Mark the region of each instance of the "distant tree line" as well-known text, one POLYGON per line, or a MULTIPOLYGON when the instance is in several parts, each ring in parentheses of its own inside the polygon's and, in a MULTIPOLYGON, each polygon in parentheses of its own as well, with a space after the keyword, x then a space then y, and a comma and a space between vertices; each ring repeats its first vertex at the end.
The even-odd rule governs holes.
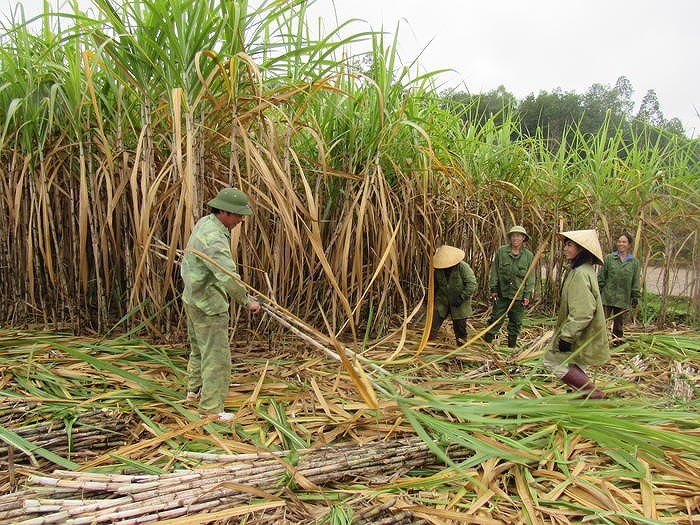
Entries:
POLYGON ((633 88, 631 82, 624 76, 620 76, 613 87, 598 83, 591 85, 584 94, 569 91, 565 92, 558 88, 550 92, 541 90, 537 95, 531 94, 519 101, 503 85, 485 93, 475 94, 459 91, 451 91, 443 93, 445 100, 452 110, 458 112, 467 125, 481 125, 491 120, 497 125, 514 118, 519 123, 523 137, 543 137, 559 145, 568 130, 574 129, 583 134, 598 135, 601 130, 607 129, 609 134, 622 133, 625 142, 635 142, 632 137, 645 136, 648 144, 662 145, 673 138, 686 138, 682 122, 677 118, 666 119, 663 114, 655 90, 651 89, 646 92, 636 113, 634 113, 633 88))

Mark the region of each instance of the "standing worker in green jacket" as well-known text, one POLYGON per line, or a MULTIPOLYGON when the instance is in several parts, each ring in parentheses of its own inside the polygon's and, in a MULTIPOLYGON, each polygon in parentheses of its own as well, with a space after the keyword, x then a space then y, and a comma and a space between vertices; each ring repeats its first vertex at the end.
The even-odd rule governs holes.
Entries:
POLYGON ((490 270, 489 289, 494 302, 491 316, 487 324, 494 324, 484 336, 484 341, 491 342, 496 337, 507 313, 508 319, 507 331, 508 335, 508 348, 515 348, 522 326, 522 320, 525 309, 530 303, 534 291, 535 279, 535 272, 531 271, 529 275, 525 277, 534 257, 533 253, 523 245, 528 239, 528 235, 523 226, 515 225, 508 232, 509 244, 502 246, 497 250, 490 270), (521 288, 524 278, 526 283, 521 288))
POLYGON ((188 333, 191 349, 187 370, 189 378, 187 400, 193 402, 199 400, 199 409, 203 414, 215 416, 218 421, 227 422, 233 420, 233 415, 224 411, 224 402, 228 393, 231 369, 231 358, 228 335, 229 321, 229 297, 255 314, 260 308, 258 301, 248 295, 245 289, 229 272, 238 276, 236 266, 232 258, 230 243, 230 231, 252 214, 247 197, 242 191, 234 188, 224 188, 208 203, 212 212, 198 221, 188 241, 181 267, 181 275, 184 282, 183 301, 187 315, 188 333), (192 250, 204 253, 215 265, 196 254, 192 250))
POLYGON ((471 268, 464 260, 465 252, 458 248, 445 245, 437 249, 433 258, 435 295, 433 316, 431 324, 429 340, 434 340, 440 327, 449 314, 451 316, 457 345, 460 346, 466 342, 467 334, 467 319, 472 312, 471 297, 476 289, 477 285, 475 274, 471 268))
POLYGON ((630 307, 636 307, 640 296, 640 261, 630 253, 633 243, 633 236, 627 232, 623 232, 616 241, 617 250, 609 254, 605 257, 604 263, 598 274, 598 281, 606 316, 613 319, 613 325, 612 329, 614 346, 623 341, 623 327, 625 315, 630 307))

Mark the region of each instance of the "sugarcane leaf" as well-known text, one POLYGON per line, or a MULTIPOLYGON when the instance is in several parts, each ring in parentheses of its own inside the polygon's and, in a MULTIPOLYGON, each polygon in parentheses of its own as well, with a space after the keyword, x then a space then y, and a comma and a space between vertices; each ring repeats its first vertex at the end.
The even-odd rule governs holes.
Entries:
POLYGON ((114 365, 108 361, 97 358, 85 352, 82 352, 72 347, 55 342, 51 344, 75 358, 84 361, 92 366, 96 369, 106 371, 128 380, 142 387, 147 390, 153 390, 171 394, 171 390, 151 380, 125 370, 121 367, 114 365))
MULTIPOLYGON (((308 443, 295 433, 286 420, 286 417, 279 417, 280 409, 276 410, 279 420, 270 416, 262 408, 256 411, 260 416, 278 429, 288 441, 290 448, 301 449, 308 447, 308 443)), ((273 400, 272 407, 277 405, 273 400)))
POLYGON ((138 461, 128 457, 113 453, 109 456, 119 461, 123 465, 130 468, 134 469, 140 473, 157 474, 163 474, 169 472, 155 465, 146 463, 141 461, 138 461))
POLYGON ((0 425, 0 438, 10 446, 17 448, 30 456, 38 455, 57 465, 70 470, 79 469, 79 465, 47 449, 35 445, 30 441, 20 436, 11 430, 0 425))

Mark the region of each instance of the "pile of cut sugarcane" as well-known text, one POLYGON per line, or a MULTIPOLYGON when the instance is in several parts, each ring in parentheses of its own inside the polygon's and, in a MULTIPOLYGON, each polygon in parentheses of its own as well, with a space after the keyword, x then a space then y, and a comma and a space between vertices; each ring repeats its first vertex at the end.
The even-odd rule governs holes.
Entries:
MULTIPOLYGON (((325 447, 318 449, 255 454, 221 455, 206 453, 183 453, 188 457, 206 462, 208 466, 199 469, 178 471, 159 475, 130 475, 104 474, 74 471, 56 471, 50 476, 31 476, 26 489, 0 497, 0 523, 34 524, 39 523, 120 523, 126 525, 202 514, 210 520, 214 509, 219 519, 238 515, 253 498, 263 498, 271 503, 270 509, 285 504, 278 494, 288 486, 298 486, 306 490, 322 490, 318 486, 349 479, 375 482, 380 479, 393 480, 415 468, 433 463, 434 455, 419 437, 408 438, 364 445, 350 444, 325 447)), ((454 455, 465 457, 464 450, 454 455)))
POLYGON ((73 461, 85 461, 97 456, 107 450, 124 445, 128 440, 129 428, 133 425, 132 417, 112 410, 93 410, 72 418, 68 421, 52 419, 22 426, 16 428, 6 420, 10 419, 21 422, 17 415, 21 414, 26 404, 22 402, 6 402, 0 402, 0 414, 5 414, 0 419, 0 425, 6 428, 2 431, 16 439, 14 446, 0 442, 0 464, 8 464, 10 471, 14 465, 25 465, 40 466, 40 461, 35 452, 50 451, 73 461), (32 444, 28 447, 22 447, 21 443, 32 444))
POLYGON ((130 434, 134 423, 132 417, 128 414, 108 409, 87 411, 79 414, 67 413, 60 419, 50 417, 30 424, 24 424, 23 416, 28 415, 28 410, 40 406, 35 402, 24 402, 20 400, 5 400, 0 403, 0 465, 6 466, 4 476, 0 476, 0 492, 4 492, 20 483, 25 476, 33 472, 40 472, 48 468, 53 464, 68 468, 78 468, 80 463, 97 457, 109 451, 124 445, 131 439, 130 434))

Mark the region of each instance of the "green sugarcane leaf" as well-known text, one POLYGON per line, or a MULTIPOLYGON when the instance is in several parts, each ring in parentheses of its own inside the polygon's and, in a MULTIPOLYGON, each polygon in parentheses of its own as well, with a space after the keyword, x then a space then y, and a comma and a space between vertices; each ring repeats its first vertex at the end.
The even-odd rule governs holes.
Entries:
POLYGON ((19 449, 31 457, 38 455, 57 465, 70 470, 76 470, 81 466, 55 453, 36 445, 30 441, 20 436, 11 430, 0 425, 0 438, 9 445, 19 449))

